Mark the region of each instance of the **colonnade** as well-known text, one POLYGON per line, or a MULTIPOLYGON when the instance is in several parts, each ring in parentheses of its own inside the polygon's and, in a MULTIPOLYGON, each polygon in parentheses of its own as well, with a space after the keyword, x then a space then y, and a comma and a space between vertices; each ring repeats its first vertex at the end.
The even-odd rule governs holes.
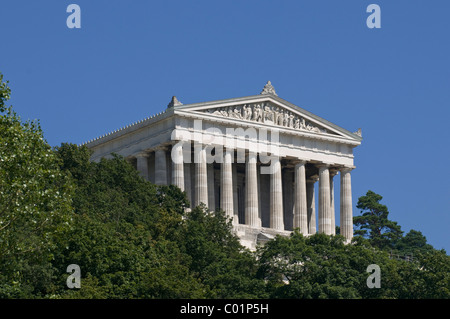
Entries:
POLYGON ((136 154, 136 167, 142 176, 158 185, 173 184, 186 192, 194 207, 203 202, 209 209, 221 208, 228 216, 233 218, 233 224, 244 224, 254 228, 267 227, 278 230, 293 229, 298 228, 300 232, 306 235, 316 233, 316 203, 315 184, 318 180, 318 232, 330 235, 335 233, 335 208, 334 177, 340 172, 340 233, 349 241, 353 235, 351 181, 351 167, 340 166, 291 158, 271 158, 272 174, 261 174, 260 168, 265 165, 258 162, 258 154, 247 150, 244 163, 237 163, 234 150, 224 150, 222 163, 207 163, 206 147, 199 148, 193 152, 193 163, 185 158, 186 154, 178 143, 171 146, 161 146, 147 153, 136 154), (264 212, 269 213, 265 217, 264 212))

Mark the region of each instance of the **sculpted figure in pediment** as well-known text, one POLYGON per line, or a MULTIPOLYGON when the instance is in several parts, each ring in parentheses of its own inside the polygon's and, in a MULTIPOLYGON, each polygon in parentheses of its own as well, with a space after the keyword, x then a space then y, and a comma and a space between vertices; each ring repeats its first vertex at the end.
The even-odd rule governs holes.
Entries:
POLYGON ((260 122, 263 120, 263 116, 262 111, 260 104, 257 104, 255 107, 253 114, 253 120, 260 122))
POLYGON ((274 114, 270 107, 267 104, 264 108, 264 122, 274 122, 274 114))
POLYGON ((283 110, 279 108, 278 107, 278 112, 277 117, 276 124, 282 126, 283 124, 283 110))
POLYGON ((252 114, 252 109, 250 105, 248 107, 245 103, 245 106, 244 104, 242 108, 243 114, 243 119, 246 120, 251 120, 252 114))
POLYGON ((289 113, 286 111, 284 111, 283 120, 283 126, 288 126, 289 120, 289 113))
POLYGON ((306 123, 304 118, 301 118, 300 123, 300 129, 306 129, 306 123))
POLYGON ((242 119, 242 117, 241 108, 237 106, 234 108, 233 117, 238 119, 242 119))
POLYGON ((294 126, 294 116, 291 112, 289 116, 289 127, 293 128, 294 126))
POLYGON ((315 125, 299 115, 278 106, 271 106, 265 103, 263 104, 248 104, 218 108, 207 110, 207 112, 216 115, 220 115, 220 116, 251 121, 263 122, 269 124, 277 125, 295 129, 303 130, 318 133, 329 133, 326 129, 315 125))

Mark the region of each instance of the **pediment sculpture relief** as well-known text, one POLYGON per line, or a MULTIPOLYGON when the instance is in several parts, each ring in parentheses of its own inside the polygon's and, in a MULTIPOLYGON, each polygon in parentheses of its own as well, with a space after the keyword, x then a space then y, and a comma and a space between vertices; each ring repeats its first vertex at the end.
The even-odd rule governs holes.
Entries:
POLYGON ((268 103, 255 103, 251 104, 248 104, 224 107, 209 109, 205 112, 208 113, 224 117, 257 122, 295 129, 319 133, 332 133, 327 130, 312 123, 301 116, 288 110, 278 106, 272 105, 268 103))

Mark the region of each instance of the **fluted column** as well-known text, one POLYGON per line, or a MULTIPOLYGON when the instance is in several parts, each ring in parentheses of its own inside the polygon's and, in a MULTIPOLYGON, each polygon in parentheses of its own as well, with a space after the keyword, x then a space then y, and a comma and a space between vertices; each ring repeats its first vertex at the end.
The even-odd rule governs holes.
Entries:
POLYGON ((305 235, 308 234, 308 212, 307 207, 306 172, 305 168, 306 162, 302 161, 295 165, 294 178, 294 209, 293 228, 299 228, 300 232, 305 235))
POLYGON ((339 172, 335 169, 330 169, 330 173, 329 171, 330 177, 330 204, 331 224, 331 233, 332 235, 336 235, 335 215, 335 205, 334 180, 334 176, 339 172))
POLYGON ((213 163, 209 164, 207 164, 207 168, 208 190, 208 199, 209 209, 212 211, 216 210, 215 209, 215 179, 214 172, 215 172, 213 163))
POLYGON ((193 208, 193 202, 192 197, 193 197, 192 193, 192 188, 191 169, 191 163, 184 163, 184 172, 185 188, 186 195, 190 203, 190 208, 193 208))
POLYGON ((262 226, 262 201, 261 182, 260 169, 260 165, 257 161, 257 168, 256 166, 257 174, 256 172, 257 178, 257 183, 258 201, 258 216, 262 226))
POLYGON ((312 175, 306 182, 306 198, 308 209, 308 234, 314 235, 317 231, 316 222, 316 198, 315 194, 314 185, 316 183, 319 178, 317 175, 312 175))
POLYGON ((171 156, 172 160, 172 184, 178 187, 183 191, 185 190, 184 170, 183 153, 183 148, 181 144, 177 143, 178 144, 173 145, 171 156))
MULTIPOLYGON (((233 200, 234 218, 233 222, 236 224, 240 223, 239 222, 239 212, 238 191, 238 178, 236 162, 231 164, 232 168, 232 176, 233 200)), ((232 157, 234 162, 234 151, 231 156, 231 159, 232 157)))
POLYGON ((250 152, 248 155, 248 159, 246 165, 246 182, 245 187, 246 191, 245 198, 245 223, 250 226, 257 227, 261 227, 261 220, 258 215, 259 213, 259 199, 258 194, 257 171, 257 154, 250 152))
POLYGON ((155 150, 155 184, 158 185, 167 185, 167 170, 166 149, 161 147, 160 147, 155 150))
POLYGON ((199 145, 194 151, 195 180, 195 206, 199 206, 203 202, 207 208, 208 206, 208 188, 207 169, 206 154, 206 150, 203 146, 199 145))
POLYGON ((232 170, 233 154, 234 150, 226 150, 223 161, 221 169, 221 185, 220 189, 221 193, 220 197, 221 201, 220 205, 222 210, 224 211, 229 218, 233 218, 233 224, 238 224, 238 215, 234 216, 233 186, 233 174, 232 170))
POLYGON ((148 154, 144 152, 143 152, 136 155, 137 163, 137 169, 139 173, 144 179, 148 181, 149 180, 148 169, 148 154))
POLYGON ((353 226, 352 203, 351 176, 350 172, 353 168, 342 168, 340 171, 341 174, 340 179, 341 184, 340 189, 340 234, 344 236, 347 240, 351 240, 353 236, 353 226))
POLYGON ((327 165, 323 165, 319 167, 319 233, 323 233, 327 235, 331 235, 331 215, 330 192, 330 180, 329 169, 327 165))
POLYGON ((284 226, 285 230, 293 230, 294 214, 294 208, 295 204, 294 197, 295 188, 294 183, 294 170, 286 167, 282 169, 282 181, 283 203, 283 214, 284 226))
POLYGON ((271 163, 272 167, 272 171, 270 175, 270 228, 272 228, 280 230, 284 230, 283 211, 282 184, 282 180, 281 163, 279 158, 273 157, 271 163))

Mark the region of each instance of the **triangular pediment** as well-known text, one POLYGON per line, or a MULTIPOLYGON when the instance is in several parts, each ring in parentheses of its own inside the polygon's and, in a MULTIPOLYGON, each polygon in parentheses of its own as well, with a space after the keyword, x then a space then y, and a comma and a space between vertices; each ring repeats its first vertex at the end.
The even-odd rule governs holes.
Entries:
POLYGON ((314 134, 322 134, 361 140, 357 135, 335 125, 315 115, 276 96, 270 95, 260 95, 242 98, 194 104, 177 107, 176 109, 183 112, 195 113, 199 115, 217 118, 223 121, 236 121, 242 124, 246 123, 251 125, 251 123, 295 131, 314 134))
POLYGON ((204 110, 204 112, 217 116, 233 119, 243 120, 252 122, 263 123, 267 125, 276 126, 282 128, 287 128, 296 130, 300 130, 318 133, 333 133, 322 126, 307 119, 303 116, 284 107, 281 107, 269 102, 258 102, 256 103, 248 103, 204 110))

